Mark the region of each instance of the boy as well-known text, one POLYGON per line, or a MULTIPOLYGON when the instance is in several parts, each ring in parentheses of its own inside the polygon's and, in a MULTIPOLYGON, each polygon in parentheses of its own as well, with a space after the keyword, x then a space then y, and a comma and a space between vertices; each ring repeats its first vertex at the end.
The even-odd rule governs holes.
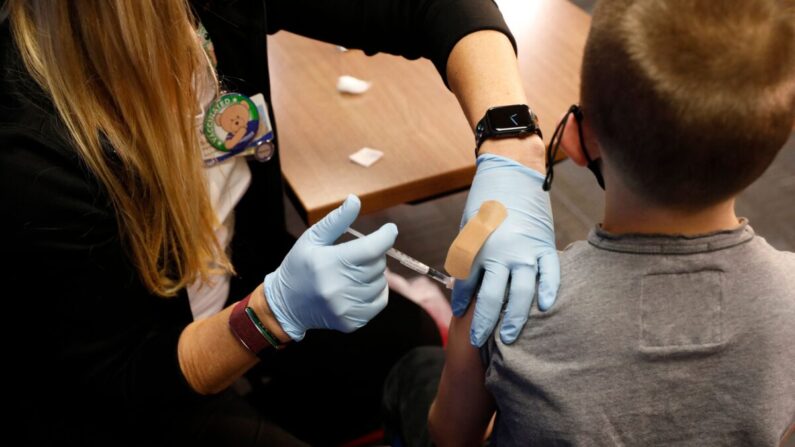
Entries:
POLYGON ((604 219, 585 240, 573 244, 560 254, 562 278, 556 305, 545 313, 533 311, 517 343, 509 346, 494 338, 480 351, 467 343, 472 304, 464 318, 453 319, 441 383, 429 416, 429 430, 437 445, 480 445, 496 408, 492 440, 498 445, 777 445, 795 419, 795 254, 774 250, 734 213, 734 197, 763 173, 787 139, 795 121, 795 4, 778 0, 705 1, 604 0, 596 6, 584 56, 581 83, 581 109, 566 115, 560 145, 575 163, 602 171, 606 188, 604 219))

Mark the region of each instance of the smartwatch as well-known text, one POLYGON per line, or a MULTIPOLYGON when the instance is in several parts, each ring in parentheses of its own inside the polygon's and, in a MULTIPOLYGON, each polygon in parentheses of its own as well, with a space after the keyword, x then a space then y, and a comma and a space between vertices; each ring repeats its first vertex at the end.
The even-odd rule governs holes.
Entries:
POLYGON ((499 138, 520 136, 530 134, 535 134, 543 138, 538 122, 538 119, 534 112, 525 104, 513 105, 493 107, 487 110, 486 114, 478 123, 475 130, 476 145, 475 152, 476 157, 478 156, 480 147, 485 140, 491 138, 499 138))

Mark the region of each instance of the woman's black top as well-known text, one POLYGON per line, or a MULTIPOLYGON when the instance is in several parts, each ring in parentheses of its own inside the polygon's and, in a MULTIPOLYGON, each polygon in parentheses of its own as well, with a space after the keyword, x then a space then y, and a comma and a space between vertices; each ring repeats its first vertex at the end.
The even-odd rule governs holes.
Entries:
MULTIPOLYGON (((4 267, 2 271, 4 369, 11 398, 8 439, 25 439, 24 444, 70 443, 120 445, 149 438, 187 408, 206 398, 191 391, 178 366, 176 347, 180 333, 192 318, 186 291, 169 300, 153 296, 143 286, 119 236, 116 218, 106 192, 78 157, 52 105, 24 69, 10 34, 8 19, 0 25, 0 218, 4 267)), ((457 40, 476 30, 493 29, 512 37, 492 0, 267 0, 261 1, 207 0, 191 4, 209 33, 215 48, 219 71, 227 87, 247 95, 262 92, 270 104, 266 35, 284 30, 370 53, 386 52, 412 58, 429 57, 444 78, 447 58, 457 40)), ((268 163, 250 162, 252 184, 236 208, 235 231, 231 249, 238 276, 233 278, 230 300, 238 300, 258 285, 279 263, 292 242, 285 232, 282 183, 278 155, 268 163)))

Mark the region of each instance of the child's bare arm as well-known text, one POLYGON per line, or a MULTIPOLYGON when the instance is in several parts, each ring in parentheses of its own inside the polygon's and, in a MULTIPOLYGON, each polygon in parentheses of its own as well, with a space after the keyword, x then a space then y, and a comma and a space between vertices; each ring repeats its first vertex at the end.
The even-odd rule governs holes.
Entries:
POLYGON ((494 413, 494 402, 484 385, 485 373, 478 349, 469 343, 469 330, 475 306, 473 301, 465 315, 460 318, 453 317, 450 325, 445 364, 436 398, 433 403, 429 415, 429 431, 434 442, 438 447, 451 446, 480 446, 487 434, 487 429, 494 413))

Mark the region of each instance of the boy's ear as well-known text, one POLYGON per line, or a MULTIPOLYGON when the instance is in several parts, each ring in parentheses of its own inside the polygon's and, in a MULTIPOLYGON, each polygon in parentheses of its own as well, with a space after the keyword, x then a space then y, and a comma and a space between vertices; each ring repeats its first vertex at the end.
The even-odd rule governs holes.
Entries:
MULTIPOLYGON (((587 159, 583 153, 583 149, 579 135, 579 123, 573 114, 568 114, 567 121, 561 140, 561 148, 571 160, 579 166, 583 166, 587 165, 587 159)), ((583 119, 583 138, 585 139, 587 148, 591 159, 595 160, 601 157, 601 148, 591 132, 586 119, 583 119)))

